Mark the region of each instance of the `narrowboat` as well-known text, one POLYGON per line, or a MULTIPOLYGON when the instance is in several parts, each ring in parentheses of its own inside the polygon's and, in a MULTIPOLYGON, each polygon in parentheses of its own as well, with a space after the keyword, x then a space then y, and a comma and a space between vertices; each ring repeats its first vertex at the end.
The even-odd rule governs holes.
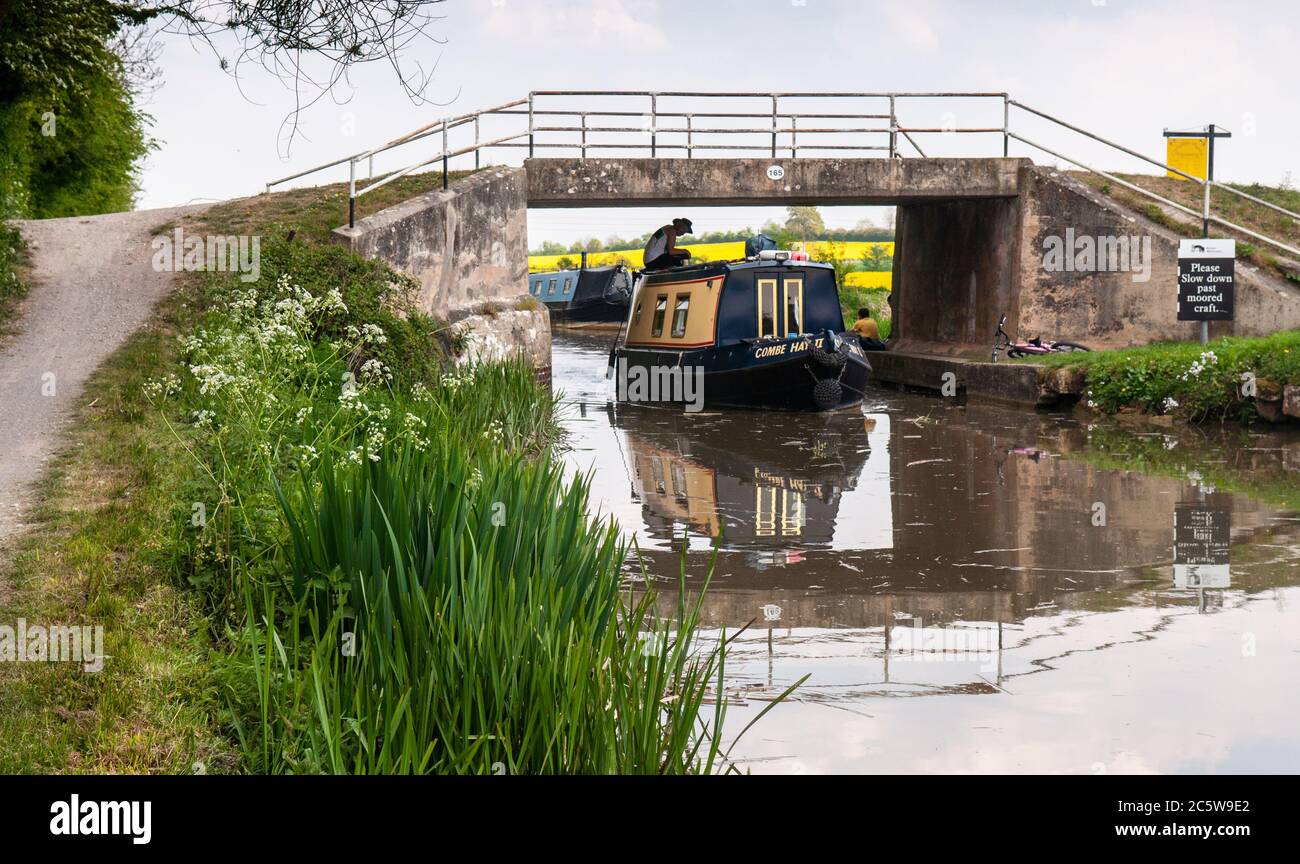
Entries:
POLYGON ((805 253, 768 249, 742 261, 706 263, 640 273, 621 338, 610 351, 610 365, 617 377, 618 401, 687 402, 687 411, 700 407, 690 404, 693 393, 669 393, 640 386, 646 381, 678 382, 695 378, 702 393, 702 403, 707 406, 800 411, 828 411, 860 404, 872 368, 856 340, 845 335, 834 271, 830 264, 809 261, 805 253))
POLYGON ((632 289, 632 273, 626 266, 620 264, 601 267, 566 270, 529 274, 529 293, 545 304, 553 323, 568 326, 603 325, 617 328, 626 318, 632 289))

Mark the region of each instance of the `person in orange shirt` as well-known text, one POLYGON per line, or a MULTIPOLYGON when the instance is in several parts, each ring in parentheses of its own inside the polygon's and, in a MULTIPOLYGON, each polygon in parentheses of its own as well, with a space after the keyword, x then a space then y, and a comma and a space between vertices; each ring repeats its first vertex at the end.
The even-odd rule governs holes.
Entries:
POLYGON ((851 329, 858 335, 860 344, 864 350, 885 350, 885 343, 880 340, 877 323, 870 317, 870 311, 866 308, 860 308, 858 312, 858 319, 851 329))

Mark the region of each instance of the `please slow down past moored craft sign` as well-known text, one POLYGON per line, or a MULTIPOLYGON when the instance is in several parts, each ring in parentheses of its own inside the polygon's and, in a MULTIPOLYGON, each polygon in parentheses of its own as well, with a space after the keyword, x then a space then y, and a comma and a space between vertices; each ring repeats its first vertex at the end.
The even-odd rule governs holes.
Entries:
POLYGON ((1175 504, 1174 580, 1176 588, 1225 588, 1230 586, 1231 509, 1197 502, 1175 504))
POLYGON ((1179 242, 1178 297, 1177 319, 1182 321, 1232 320, 1235 277, 1235 241, 1230 239, 1184 239, 1179 242))

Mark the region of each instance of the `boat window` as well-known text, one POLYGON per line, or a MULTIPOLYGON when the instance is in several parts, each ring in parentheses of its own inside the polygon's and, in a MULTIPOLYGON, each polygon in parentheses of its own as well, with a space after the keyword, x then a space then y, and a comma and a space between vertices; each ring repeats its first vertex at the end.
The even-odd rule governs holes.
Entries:
POLYGON ((633 320, 633 326, 638 325, 641 317, 642 302, 638 301, 635 306, 633 320))
POLYGON ((672 325, 671 336, 675 338, 681 338, 685 336, 687 319, 689 308, 690 294, 678 294, 675 299, 674 310, 674 316, 672 325))
POLYGON ((786 278, 783 283, 785 302, 785 317, 784 322, 786 335, 796 334, 802 332, 801 328, 803 299, 803 278, 786 278))
POLYGON ((801 535, 806 524, 807 518, 804 496, 798 491, 774 486, 756 486, 755 491, 755 519, 754 523, 756 535, 764 537, 801 535))
POLYGON ((538 280, 530 280, 529 287, 531 294, 536 295, 539 289, 538 286, 538 280))
POLYGON ((564 280, 563 293, 568 294, 572 283, 571 277, 564 280))
POLYGON ((654 315, 652 322, 652 336, 658 337, 662 336, 667 305, 667 294, 662 294, 657 296, 654 315))
POLYGON ((672 468, 673 490, 678 499, 684 502, 688 499, 685 471, 679 463, 674 462, 672 468))
POLYGON ((778 335, 776 320, 777 302, 777 280, 773 278, 759 278, 757 282, 758 337, 762 338, 778 335))
POLYGON ((782 489, 782 519, 781 532, 783 536, 791 536, 800 535, 806 522, 806 511, 804 497, 799 491, 782 489))
POLYGON ((548 296, 555 294, 557 285, 557 279, 550 279, 548 283, 548 287, 547 292, 548 296))
POLYGON ((772 486, 755 485, 755 536, 766 537, 776 536, 776 508, 777 488, 772 486))

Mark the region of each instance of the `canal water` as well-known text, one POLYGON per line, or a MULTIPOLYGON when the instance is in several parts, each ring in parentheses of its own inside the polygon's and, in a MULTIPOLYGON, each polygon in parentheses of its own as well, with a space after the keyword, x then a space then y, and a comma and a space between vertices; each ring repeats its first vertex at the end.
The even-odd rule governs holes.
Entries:
POLYGON ((735 635, 727 659, 727 743, 780 693, 805 675, 807 680, 736 743, 730 758, 742 770, 758 773, 913 772, 1300 772, 1300 514, 1215 485, 1215 481, 1280 501, 1300 462, 1300 438, 1278 434, 1184 430, 1126 431, 1112 424, 873 389, 862 409, 826 415, 733 412, 686 414, 664 409, 612 405, 604 371, 611 334, 555 333, 553 384, 563 395, 569 466, 592 476, 594 505, 635 536, 639 555, 628 574, 651 579, 667 614, 676 607, 680 571, 693 593, 714 570, 702 607, 709 639, 735 635))

